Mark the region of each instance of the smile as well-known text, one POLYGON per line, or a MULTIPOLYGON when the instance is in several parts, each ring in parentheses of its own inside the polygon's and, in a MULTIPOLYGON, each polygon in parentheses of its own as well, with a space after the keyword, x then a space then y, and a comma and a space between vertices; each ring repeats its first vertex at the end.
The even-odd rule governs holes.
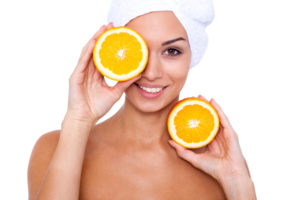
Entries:
POLYGON ((164 87, 151 87, 151 88, 138 85, 137 83, 133 83, 137 86, 138 90, 143 97, 148 98, 156 98, 160 96, 163 93, 164 89, 168 86, 164 87))
POLYGON ((160 91, 164 88, 149 88, 137 85, 139 86, 137 87, 139 87, 144 90, 148 92, 155 93, 160 91))

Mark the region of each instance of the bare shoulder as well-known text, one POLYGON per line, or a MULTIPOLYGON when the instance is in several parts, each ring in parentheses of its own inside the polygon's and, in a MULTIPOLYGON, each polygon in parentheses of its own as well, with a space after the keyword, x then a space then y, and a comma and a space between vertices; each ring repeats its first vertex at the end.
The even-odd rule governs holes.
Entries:
POLYGON ((28 188, 29 199, 32 199, 33 197, 38 191, 46 172, 52 157, 59 139, 60 131, 61 130, 53 130, 55 131, 48 132, 40 136, 36 142, 31 153, 30 159, 29 161, 27 174, 28 188))

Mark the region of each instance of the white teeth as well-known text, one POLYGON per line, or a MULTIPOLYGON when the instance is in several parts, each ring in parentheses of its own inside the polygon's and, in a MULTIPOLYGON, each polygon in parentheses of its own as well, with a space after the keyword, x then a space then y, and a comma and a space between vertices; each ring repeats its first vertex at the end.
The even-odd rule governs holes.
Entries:
POLYGON ((162 90, 162 88, 148 88, 140 86, 139 87, 148 92, 154 93, 158 92, 162 90))

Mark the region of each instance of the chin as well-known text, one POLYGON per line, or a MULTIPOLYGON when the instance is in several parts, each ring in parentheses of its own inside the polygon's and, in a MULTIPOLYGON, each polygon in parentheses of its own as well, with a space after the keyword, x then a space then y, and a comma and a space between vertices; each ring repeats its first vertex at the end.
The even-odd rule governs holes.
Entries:
POLYGON ((141 98, 143 97, 138 97, 136 96, 132 97, 132 96, 128 94, 128 96, 126 93, 126 100, 124 101, 127 101, 134 107, 142 112, 148 113, 157 112, 164 108, 166 106, 164 102, 165 102, 165 99, 155 100, 148 100, 141 98))
POLYGON ((137 109, 138 109, 142 112, 148 113, 152 113, 157 112, 161 110, 167 106, 161 103, 163 102, 156 103, 154 102, 150 103, 152 102, 141 102, 143 103, 139 103, 135 105, 137 109))

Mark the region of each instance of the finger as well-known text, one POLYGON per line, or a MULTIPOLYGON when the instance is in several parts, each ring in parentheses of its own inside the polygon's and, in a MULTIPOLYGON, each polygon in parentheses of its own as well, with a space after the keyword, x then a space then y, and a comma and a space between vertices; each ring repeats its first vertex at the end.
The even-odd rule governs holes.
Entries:
POLYGON ((234 150, 239 151, 240 148, 237 134, 230 123, 228 118, 225 114, 222 109, 216 101, 212 98, 211 101, 211 103, 215 108, 218 113, 220 120, 220 125, 222 128, 222 137, 224 145, 225 148, 234 150))
POLYGON ((226 142, 225 138, 224 137, 223 129, 224 129, 222 125, 220 125, 219 128, 219 130, 216 136, 215 140, 218 141, 220 149, 220 150, 222 149, 226 149, 228 145, 226 142))
POLYGON ((95 33, 89 41, 89 42, 96 41, 100 36, 103 32, 111 28, 112 28, 112 22, 111 22, 106 25, 102 25, 99 30, 95 33), (103 26, 104 28, 102 32, 100 31, 103 26))
POLYGON ((218 155, 224 156, 225 155, 226 147, 224 142, 222 133, 220 132, 218 132, 216 136, 211 143, 208 144, 208 147, 209 151, 216 153, 218 155))
POLYGON ((204 100, 208 102, 208 101, 204 96, 200 95, 198 95, 197 98, 204 100))
POLYGON ((94 78, 97 71, 98 71, 95 66, 94 63, 93 59, 91 56, 88 66, 88 84, 90 84, 96 80, 95 78, 94 78))
POLYGON ((139 74, 139 75, 129 80, 125 81, 120 81, 116 83, 117 84, 113 86, 113 91, 117 97, 120 97, 125 90, 132 84, 136 81, 141 78, 141 74, 139 74))
POLYGON ((103 74, 99 73, 101 77, 102 81, 101 79, 101 83, 103 87, 110 87, 107 83, 103 74))
POLYGON ((113 22, 110 22, 108 25, 108 29, 110 29, 114 27, 113 22))
POLYGON ((221 123, 224 129, 230 129, 234 130, 233 129, 230 123, 228 118, 225 114, 222 109, 216 101, 212 98, 211 100, 211 104, 213 105, 217 112, 219 116, 220 120, 221 123))
POLYGON ((92 54, 96 39, 97 38, 108 28, 104 25, 100 27, 100 28, 89 41, 83 48, 77 66, 74 71, 75 74, 83 72, 86 68, 90 58, 91 58, 92 54))
POLYGON ((174 141, 173 140, 169 140, 169 144, 176 149, 177 154, 182 158, 186 160, 191 163, 191 164, 196 165, 197 159, 197 154, 190 150, 185 148, 178 144, 174 141))
POLYGON ((204 146, 199 148, 191 149, 190 150, 198 154, 206 152, 208 149, 208 145, 204 146))
POLYGON ((245 159, 244 158, 244 162, 246 166, 246 167, 249 177, 251 177, 250 171, 247 163, 245 159))
POLYGON ((93 78, 96 82, 97 80, 103 82, 104 78, 104 77, 94 65, 95 69, 95 71, 93 77, 93 78))

